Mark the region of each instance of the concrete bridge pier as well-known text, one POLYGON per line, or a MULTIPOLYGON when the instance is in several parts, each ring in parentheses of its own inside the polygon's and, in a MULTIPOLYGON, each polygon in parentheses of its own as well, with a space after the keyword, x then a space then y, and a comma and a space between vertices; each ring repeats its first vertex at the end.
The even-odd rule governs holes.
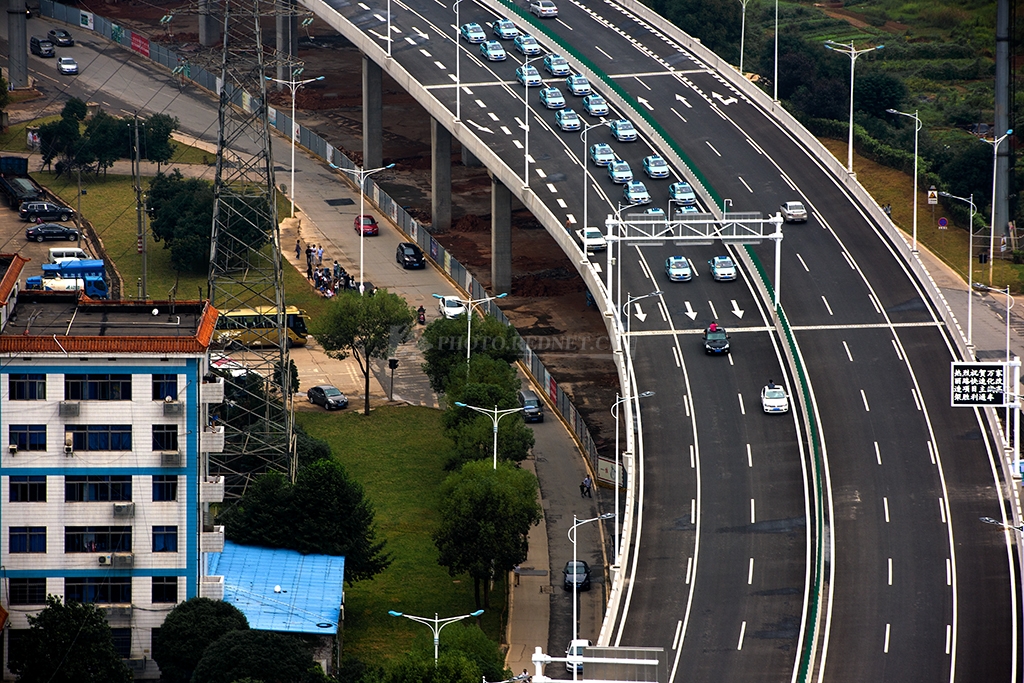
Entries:
POLYGON ((380 66, 367 56, 363 54, 362 58, 363 126, 363 170, 375 169, 383 166, 382 146, 383 140, 382 117, 382 71, 380 66))
POLYGON ((451 156, 452 142, 451 133, 435 119, 431 118, 431 192, 432 232, 445 232, 451 228, 452 218, 452 206, 451 189, 452 185, 451 166, 451 156))
POLYGON ((491 268, 492 294, 511 293, 511 192, 503 183, 492 174, 491 179, 492 184, 491 209, 492 224, 491 229, 491 243, 492 259, 491 268))

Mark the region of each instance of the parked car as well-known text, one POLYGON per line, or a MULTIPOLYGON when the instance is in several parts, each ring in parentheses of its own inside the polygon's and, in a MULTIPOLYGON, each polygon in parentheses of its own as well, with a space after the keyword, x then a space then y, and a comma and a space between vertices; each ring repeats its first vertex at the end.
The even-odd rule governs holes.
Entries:
POLYGON ((480 44, 480 55, 489 61, 504 61, 507 57, 504 49, 498 41, 494 40, 490 40, 480 44))
POLYGON ((362 231, 362 235, 367 236, 375 236, 379 235, 379 226, 375 218, 371 215, 364 215, 366 214, 355 217, 354 222, 354 230, 358 232, 362 231))
POLYGON ((426 264, 423 252, 416 244, 408 242, 401 242, 396 249, 396 262, 403 266, 404 269, 415 268, 424 268, 426 264))
POLYGON ((332 385, 319 385, 307 389, 307 398, 309 402, 315 405, 323 406, 326 410, 343 409, 348 406, 348 399, 341 391, 332 385))
POLYGON ((38 219, 49 221, 57 220, 65 222, 71 219, 75 214, 74 210, 59 204, 53 202, 43 201, 31 201, 22 203, 19 209, 19 217, 24 221, 30 221, 34 222, 38 219))
POLYGON ((590 116, 605 116, 610 112, 607 104, 603 97, 597 94, 592 94, 585 97, 583 101, 583 108, 590 116))
POLYGON ((560 109, 565 107, 565 100, 561 93, 557 88, 551 87, 540 89, 540 101, 547 109, 560 109))
POLYGON ((617 158, 609 144, 603 143, 597 143, 590 147, 590 155, 591 159, 595 165, 605 167, 617 158))
POLYGON ((486 39, 486 35, 481 26, 473 21, 462 25, 460 28, 460 35, 471 44, 476 44, 483 43, 486 39))
POLYGON ((525 86, 530 87, 538 87, 544 84, 537 70, 533 65, 528 64, 516 68, 516 79, 525 86))
POLYGON ((79 231, 75 228, 52 223, 46 223, 27 228, 25 233, 26 239, 33 241, 40 242, 47 240, 62 240, 77 241, 79 238, 79 231))
POLYGON ((527 56, 532 56, 540 54, 541 48, 535 38, 528 34, 521 34, 514 39, 513 44, 516 50, 527 56))
POLYGON ((619 142, 630 142, 637 140, 637 133, 631 122, 625 119, 617 119, 608 124, 612 134, 619 142))
POLYGON ((78 64, 76 60, 70 57, 62 56, 57 59, 56 66, 59 73, 65 75, 71 75, 78 74, 79 70, 78 64))
POLYGON ((552 18, 557 17, 558 12, 557 7, 551 0, 531 0, 529 6, 529 11, 539 18, 552 18))
POLYGON ((512 22, 507 18, 500 18, 495 21, 491 25, 493 33, 499 38, 505 40, 511 40, 515 38, 519 35, 519 31, 512 22))
POLYGON ((581 129, 581 123, 579 118, 573 109, 563 109, 555 113, 555 120, 556 123, 562 131, 576 131, 581 129))
POLYGON ((797 222, 806 222, 808 218, 807 211, 802 202, 796 201, 789 201, 781 204, 781 213, 786 223, 797 222))
POLYGON ((55 45, 61 47, 70 47, 76 45, 73 37, 67 30, 56 28, 48 31, 47 38, 55 45))
POLYGON ((566 85, 567 89, 572 95, 579 96, 583 96, 590 95, 592 91, 589 81, 585 76, 578 74, 572 74, 566 80, 566 85))
POLYGON ((563 588, 568 591, 573 589, 574 584, 578 590, 589 590, 591 586, 591 571, 587 562, 580 560, 573 561, 569 560, 566 564, 563 570, 563 588))
POLYGON ((544 418, 543 403, 532 390, 525 389, 518 392, 518 399, 522 415, 524 422, 543 422, 544 418))
POLYGON ((438 310, 441 316, 448 319, 454 319, 466 313, 465 305, 462 300, 454 296, 445 296, 439 298, 438 310))

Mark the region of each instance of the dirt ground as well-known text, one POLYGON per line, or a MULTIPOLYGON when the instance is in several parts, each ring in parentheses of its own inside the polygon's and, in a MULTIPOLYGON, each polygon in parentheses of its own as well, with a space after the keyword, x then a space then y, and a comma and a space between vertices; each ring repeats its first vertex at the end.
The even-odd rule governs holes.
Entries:
MULTIPOLYGON (((615 399, 616 379, 603 320, 596 308, 586 306, 585 286, 574 267, 532 215, 513 200, 513 288, 501 308, 533 348, 587 421, 600 452, 610 450, 615 427, 608 410, 615 399)), ((297 91, 297 120, 362 164, 361 56, 358 50, 318 20, 301 30, 299 57, 326 78, 297 91)), ((420 221, 430 223, 430 140, 429 117, 412 98, 385 76, 383 85, 384 129, 383 155, 385 163, 396 163, 395 171, 377 178, 386 191, 420 221)), ((481 283, 490 284, 490 180, 485 169, 463 166, 459 144, 453 140, 452 173, 452 230, 435 236, 481 283)), ((196 19, 185 15, 176 16, 171 34, 158 24, 169 8, 181 6, 181 2, 122 0, 97 4, 90 9, 165 44, 187 46, 198 40, 196 19)), ((281 91, 268 98, 278 107, 290 107, 290 94, 281 91)), ((273 20, 268 20, 265 40, 272 46, 274 38, 273 20)))

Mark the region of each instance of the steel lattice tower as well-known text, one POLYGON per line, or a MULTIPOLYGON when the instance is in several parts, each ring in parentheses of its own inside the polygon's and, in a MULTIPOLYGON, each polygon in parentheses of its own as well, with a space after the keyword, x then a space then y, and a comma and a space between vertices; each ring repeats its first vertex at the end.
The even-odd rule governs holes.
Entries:
POLYGON ((219 454, 210 454, 210 475, 225 475, 227 497, 239 498, 253 477, 271 471, 283 472, 293 481, 296 469, 292 439, 290 364, 285 316, 281 247, 275 196, 275 188, 267 98, 267 56, 275 67, 278 56, 264 48, 261 32, 261 19, 282 13, 275 3, 265 0, 223 0, 218 7, 223 12, 218 142, 209 277, 209 297, 221 312, 234 309, 253 309, 266 320, 260 326, 275 329, 277 334, 260 340, 260 346, 244 341, 234 344, 231 355, 248 369, 226 378, 225 402, 217 421, 225 426, 225 450, 219 454))

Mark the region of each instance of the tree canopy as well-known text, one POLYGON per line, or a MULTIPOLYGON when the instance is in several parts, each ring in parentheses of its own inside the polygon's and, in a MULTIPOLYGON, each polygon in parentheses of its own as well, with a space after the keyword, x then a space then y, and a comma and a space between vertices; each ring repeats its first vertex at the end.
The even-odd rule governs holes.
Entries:
POLYGON ((191 273, 203 273, 208 271, 210 260, 210 245, 214 199, 212 187, 208 182, 193 178, 185 179, 176 168, 171 174, 159 174, 151 180, 147 202, 152 214, 151 227, 155 241, 164 241, 164 248, 171 250, 171 262, 176 270, 191 273))
POLYGON ((314 321, 312 334, 331 358, 344 359, 351 355, 355 357, 364 377, 364 414, 368 415, 370 410, 370 382, 371 360, 382 360, 391 356, 399 345, 407 340, 415 315, 405 299, 384 289, 378 289, 371 295, 361 295, 357 292, 342 292, 332 299, 325 313, 318 319, 314 321))
POLYGON ((237 630, 226 633, 208 647, 196 667, 191 683, 233 683, 247 678, 264 683, 326 683, 328 679, 303 643, 296 638, 272 632, 251 630, 237 630))
POLYGON ((114 648, 111 630, 105 617, 95 605, 69 601, 65 605, 58 596, 48 595, 45 608, 36 616, 28 616, 30 628, 17 647, 9 652, 8 666, 21 683, 130 683, 134 678, 114 648))
POLYGON ((440 524, 433 537, 439 552, 439 564, 447 568, 452 577, 467 573, 474 578, 476 603, 480 607, 480 585, 484 586, 484 607, 489 604, 489 582, 496 572, 506 572, 527 558, 528 547, 527 536, 529 529, 540 521, 542 512, 536 499, 538 488, 536 478, 532 473, 501 461, 494 470, 490 461, 482 460, 467 463, 457 472, 450 475, 442 484, 439 491, 440 524))
MULTIPOLYGON (((457 368, 465 369, 467 322, 463 317, 449 319, 441 317, 433 321, 425 328, 419 344, 424 354, 425 361, 423 368, 435 392, 446 393, 449 378, 457 375, 457 368)), ((471 359, 484 356, 515 364, 522 356, 517 333, 514 327, 502 323, 493 316, 489 315, 472 321, 471 359)))
POLYGON ((196 597, 179 604, 168 613, 153 643, 153 658, 160 668, 162 682, 167 683, 188 683, 207 647, 228 632, 249 629, 247 619, 238 609, 229 603, 196 597))
POLYGON ((345 580, 349 583, 372 578, 388 567, 392 561, 385 551, 385 542, 377 538, 373 506, 365 497, 362 487, 350 478, 341 464, 332 460, 319 460, 300 469, 295 484, 290 484, 281 473, 268 473, 260 476, 232 508, 221 513, 219 520, 225 525, 226 538, 239 543, 275 548, 286 548, 307 554, 345 555, 345 580))

